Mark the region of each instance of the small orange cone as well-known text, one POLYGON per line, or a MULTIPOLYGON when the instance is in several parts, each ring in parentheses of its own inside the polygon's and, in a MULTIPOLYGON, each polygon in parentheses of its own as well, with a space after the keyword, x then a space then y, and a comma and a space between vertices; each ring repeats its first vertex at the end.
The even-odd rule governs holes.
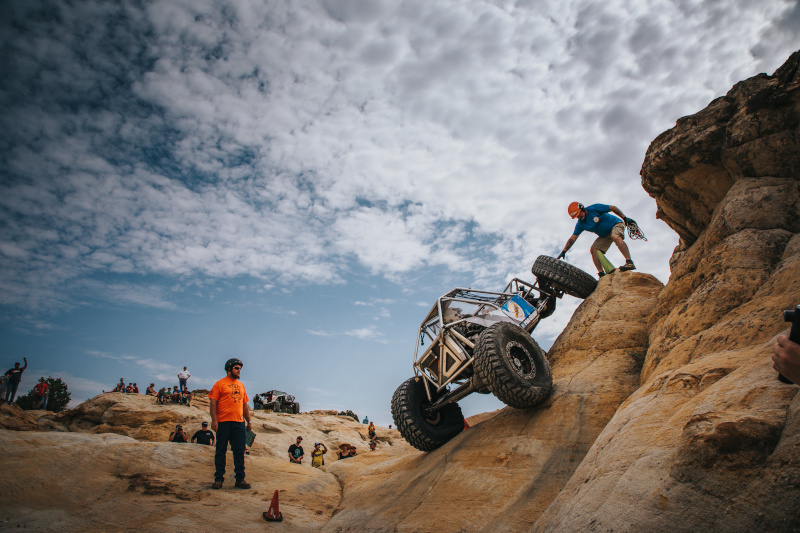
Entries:
POLYGON ((283 517, 279 510, 279 503, 278 490, 275 490, 270 507, 267 511, 263 513, 263 518, 267 521, 279 522, 283 520, 283 517))

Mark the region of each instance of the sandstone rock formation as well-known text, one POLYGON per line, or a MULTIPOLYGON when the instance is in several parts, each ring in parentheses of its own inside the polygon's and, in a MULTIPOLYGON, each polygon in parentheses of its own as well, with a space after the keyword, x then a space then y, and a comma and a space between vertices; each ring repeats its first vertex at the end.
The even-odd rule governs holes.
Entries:
POLYGON ((227 531, 234 522, 237 530, 262 530, 265 524, 260 514, 268 509, 274 491, 279 489, 281 509, 288 519, 282 524, 284 531, 318 531, 339 506, 343 485, 336 469, 347 471, 416 453, 394 429, 378 428, 378 449, 368 452, 367 427, 347 417, 325 414, 286 415, 260 411, 252 413, 253 429, 257 436, 246 462, 247 476, 254 488, 248 492, 233 489, 232 458, 228 456, 229 474, 226 489, 213 491, 213 447, 166 442, 176 419, 193 434, 207 418, 207 402, 197 402, 200 407, 157 405, 151 396, 104 393, 67 413, 44 415, 43 412, 25 412, 9 406, 0 407, 1 412, 18 419, 13 425, 18 431, 0 430, 0 465, 5 475, 0 479, 0 529, 11 529, 19 526, 39 531, 165 531, 166 530, 227 531), (319 469, 288 462, 287 449, 297 435, 303 435, 305 448, 308 455, 315 441, 325 442, 330 451, 326 456, 326 465, 319 469), (337 467, 336 447, 342 442, 354 443, 360 452, 337 467), (40 413, 39 426, 52 430, 55 423, 58 431, 19 431, 39 429, 30 413, 40 413), (135 424, 154 428, 146 432, 135 424))
POLYGON ((566 487, 536 525, 535 531, 699 531, 795 531, 800 524, 800 399, 797 386, 779 383, 769 361, 773 336, 787 328, 780 312, 800 302, 800 55, 796 53, 772 76, 760 75, 740 83, 696 115, 679 120, 675 128, 659 136, 650 146, 642 170, 642 185, 657 200, 658 214, 682 237, 671 261, 672 274, 649 320, 649 346, 638 390, 620 407, 566 487))
POLYGON ((0 408, 0 428, 8 430, 23 431, 40 431, 41 429, 35 417, 29 413, 24 411, 14 404, 9 404, 5 403, 0 408))

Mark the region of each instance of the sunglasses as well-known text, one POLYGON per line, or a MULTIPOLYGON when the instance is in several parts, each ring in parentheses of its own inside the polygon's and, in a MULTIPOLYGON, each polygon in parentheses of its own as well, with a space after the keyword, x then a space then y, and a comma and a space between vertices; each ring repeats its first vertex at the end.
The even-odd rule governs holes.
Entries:
POLYGON ((242 367, 240 366, 234 366, 233 369, 236 370, 241 370, 242 367))

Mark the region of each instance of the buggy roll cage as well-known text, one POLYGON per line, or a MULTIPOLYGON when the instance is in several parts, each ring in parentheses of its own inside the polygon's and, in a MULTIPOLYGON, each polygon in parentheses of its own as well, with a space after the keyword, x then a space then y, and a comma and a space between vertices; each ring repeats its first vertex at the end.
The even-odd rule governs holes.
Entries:
POLYGON ((482 330, 498 322, 504 321, 518 324, 531 334, 542 318, 549 315, 555 308, 556 299, 560 299, 564 292, 537 280, 532 284, 514 277, 501 292, 481 291, 468 288, 455 288, 439 298, 420 326, 413 364, 415 375, 422 378, 429 404, 425 409, 427 416, 436 417, 435 413, 449 404, 454 403, 474 392, 487 392, 486 386, 473 371, 475 341, 482 330), (510 305, 514 310, 504 309, 515 297, 523 299, 533 309, 526 315, 519 305, 510 305), (463 309, 452 304, 463 304, 474 307, 470 313, 462 313, 463 309), (419 347, 424 344, 426 337, 431 344, 420 356, 419 347), (451 383, 457 386, 452 392, 446 390, 451 383))

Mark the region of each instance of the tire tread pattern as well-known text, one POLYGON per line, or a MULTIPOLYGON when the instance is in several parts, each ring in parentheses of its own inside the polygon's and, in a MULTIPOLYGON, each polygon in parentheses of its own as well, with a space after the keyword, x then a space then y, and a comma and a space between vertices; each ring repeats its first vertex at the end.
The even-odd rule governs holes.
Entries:
POLYGON ((422 451, 431 451, 441 446, 463 431, 464 425, 464 418, 459 405, 455 403, 443 408, 441 413, 445 421, 442 427, 434 427, 424 419, 419 408, 424 398, 424 385, 416 380, 419 378, 412 377, 399 386, 393 396, 391 405, 392 415, 397 428, 408 443, 422 451))
POLYGON ((541 255, 535 261, 531 270, 536 277, 544 280, 565 293, 578 298, 585 299, 595 290, 598 282, 594 277, 580 269, 568 263, 546 255, 541 255))
POLYGON ((475 368, 478 375, 488 386, 492 393, 505 404, 518 409, 525 409, 530 408, 545 400, 550 394, 552 387, 552 375, 549 363, 543 351, 528 334, 525 330, 514 324, 501 322, 483 331, 475 348, 476 357, 475 362, 475 368), (537 372, 533 382, 528 382, 514 372, 506 363, 501 347, 510 335, 518 336, 523 335, 530 341, 540 359, 537 365, 537 372))

